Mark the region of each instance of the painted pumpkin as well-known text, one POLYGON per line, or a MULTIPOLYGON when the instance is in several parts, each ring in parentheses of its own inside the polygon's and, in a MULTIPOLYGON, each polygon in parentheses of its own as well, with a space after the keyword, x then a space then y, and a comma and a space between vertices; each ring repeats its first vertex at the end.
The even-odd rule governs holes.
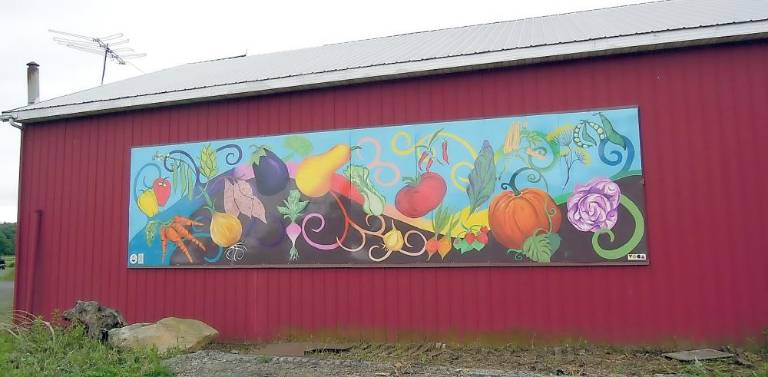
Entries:
POLYGON ((489 206, 489 224, 495 239, 503 246, 520 251, 526 239, 538 232, 546 232, 550 230, 550 223, 548 218, 547 211, 555 210, 551 218, 551 232, 557 232, 561 226, 562 217, 559 209, 553 200, 545 191, 534 188, 522 189, 519 193, 511 191, 505 191, 494 197, 489 206))

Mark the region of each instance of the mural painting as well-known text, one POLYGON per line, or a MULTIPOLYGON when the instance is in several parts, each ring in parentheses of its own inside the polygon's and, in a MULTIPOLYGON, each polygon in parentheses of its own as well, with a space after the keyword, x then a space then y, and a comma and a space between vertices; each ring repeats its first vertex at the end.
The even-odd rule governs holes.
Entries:
POLYGON ((132 148, 131 155, 128 267, 274 267, 538 265, 647 264, 642 168, 637 108, 508 117, 330 131, 132 148))

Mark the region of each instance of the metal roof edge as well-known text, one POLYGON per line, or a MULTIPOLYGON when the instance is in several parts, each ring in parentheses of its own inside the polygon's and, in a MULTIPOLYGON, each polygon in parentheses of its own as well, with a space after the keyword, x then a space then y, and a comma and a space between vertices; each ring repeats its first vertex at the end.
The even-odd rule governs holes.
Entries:
POLYGON ((251 81, 114 99, 46 108, 8 110, 1 113, 13 116, 17 122, 30 123, 147 108, 161 107, 205 101, 244 97, 387 80, 485 69, 591 57, 733 42, 768 38, 768 20, 684 29, 680 29, 559 44, 538 46, 391 64, 316 73, 257 81, 251 81))

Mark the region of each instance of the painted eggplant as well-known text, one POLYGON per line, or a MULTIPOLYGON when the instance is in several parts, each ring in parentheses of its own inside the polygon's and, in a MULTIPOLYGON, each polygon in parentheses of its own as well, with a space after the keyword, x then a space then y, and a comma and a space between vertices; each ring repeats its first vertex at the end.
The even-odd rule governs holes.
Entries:
POLYGON ((253 161, 252 166, 257 190, 261 195, 268 196, 278 193, 285 189, 290 179, 287 167, 281 159, 271 151, 264 147, 260 147, 254 154, 252 159, 253 161))

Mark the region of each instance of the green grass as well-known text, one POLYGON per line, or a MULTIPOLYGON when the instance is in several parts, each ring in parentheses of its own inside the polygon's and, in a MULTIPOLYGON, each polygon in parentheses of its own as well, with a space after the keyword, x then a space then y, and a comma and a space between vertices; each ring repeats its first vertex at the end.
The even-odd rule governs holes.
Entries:
POLYGON ((0 270, 0 280, 5 281, 13 281, 15 278, 15 266, 16 256, 2 256, 6 263, 6 270, 0 270))
POLYGON ((58 377, 77 376, 140 376, 153 377, 172 376, 171 370, 162 363, 161 356, 155 349, 118 350, 88 338, 83 328, 79 326, 68 328, 55 328, 38 319, 29 326, 21 328, 15 326, 4 330, 0 324, 0 375, 11 377, 30 376, 54 376, 58 377))
POLYGON ((0 281, 14 281, 15 277, 15 268, 6 268, 5 270, 1 271, 0 272, 0 281))
MULTIPOLYGON (((13 307, 13 295, 12 284, 10 289, 6 289, 4 288, 0 289, 0 322, 7 321, 9 320, 13 307)), ((14 275, 15 275, 14 271, 7 271, 0 271, 0 281, 5 280, 12 280, 14 275)))
POLYGON ((768 363, 760 363, 752 368, 741 368, 737 367, 730 361, 696 361, 686 364, 680 368, 677 372, 681 374, 693 376, 730 377, 768 377, 768 363))

